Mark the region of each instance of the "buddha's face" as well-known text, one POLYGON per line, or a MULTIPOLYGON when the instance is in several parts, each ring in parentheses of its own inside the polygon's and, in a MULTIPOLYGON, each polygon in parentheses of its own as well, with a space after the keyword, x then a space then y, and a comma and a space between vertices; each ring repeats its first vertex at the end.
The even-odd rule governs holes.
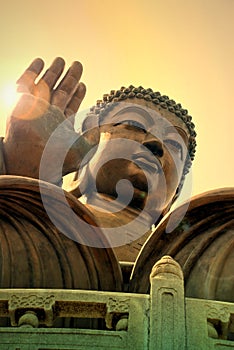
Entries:
POLYGON ((181 178, 187 154, 188 139, 189 135, 185 124, 179 118, 167 111, 158 109, 152 104, 143 100, 121 102, 109 112, 100 123, 100 141, 95 154, 91 160, 88 167, 89 176, 95 181, 98 192, 106 194, 121 201, 126 201, 126 204, 142 210, 147 203, 147 211, 150 213, 154 211, 162 212, 171 202, 175 194, 181 178), (119 181, 124 179, 129 181, 119 181))

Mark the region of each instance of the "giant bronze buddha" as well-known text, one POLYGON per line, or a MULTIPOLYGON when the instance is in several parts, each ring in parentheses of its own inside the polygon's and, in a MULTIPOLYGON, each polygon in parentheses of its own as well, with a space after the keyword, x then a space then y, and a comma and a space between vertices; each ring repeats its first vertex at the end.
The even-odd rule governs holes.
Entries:
MULTIPOLYGON (((224 215, 219 234, 211 234, 211 238, 205 238, 212 222, 203 217, 209 210, 210 200, 217 201, 217 197, 205 195, 188 206, 182 207, 179 220, 171 230, 167 230, 168 221, 173 214, 168 215, 171 206, 179 195, 194 156, 196 146, 194 125, 187 111, 166 96, 152 90, 131 86, 111 91, 91 109, 82 123, 83 135, 77 135, 74 130, 74 116, 85 95, 85 85, 79 82, 83 67, 77 62, 73 64, 59 84, 55 85, 63 72, 64 61, 58 57, 38 82, 34 83, 43 69, 43 63, 39 58, 34 61, 19 80, 20 91, 24 94, 9 119, 6 135, 2 143, 3 159, 1 168, 3 174, 23 176, 24 180, 14 177, 10 180, 3 177, 13 204, 15 196, 14 191, 18 191, 21 183, 23 195, 17 196, 17 214, 11 208, 11 215, 19 221, 21 215, 35 225, 37 233, 29 240, 38 243, 38 238, 45 230, 27 212, 40 213, 44 210, 41 220, 46 223, 51 218, 49 210, 45 210, 44 203, 37 204, 41 193, 46 192, 46 198, 52 197, 51 205, 52 211, 65 230, 67 245, 74 244, 73 250, 63 250, 63 255, 56 252, 55 256, 68 256, 74 263, 75 259, 71 254, 81 257, 85 254, 94 270, 99 266, 97 263, 103 255, 103 263, 110 267, 97 278, 93 272, 91 279, 95 279, 94 288, 117 290, 122 288, 120 265, 123 266, 124 279, 132 292, 148 292, 148 277, 153 264, 161 257, 160 248, 166 255, 170 255, 179 261, 188 281, 188 295, 195 297, 207 297, 206 293, 201 294, 193 286, 196 282, 195 271, 199 271, 199 259, 203 253, 202 262, 212 257, 212 250, 217 251, 222 245, 221 235, 225 235, 226 247, 233 244, 232 237, 231 215, 224 215), (88 229, 77 227, 63 211, 60 188, 62 176, 76 171, 72 181, 64 187, 71 194, 65 193, 73 209, 78 217, 88 224, 88 229), (202 223, 203 237, 200 251, 196 246, 199 239, 196 229, 198 224, 193 215, 202 223), (24 204, 26 198, 34 204, 26 206, 25 210, 19 210, 21 199, 24 204), (94 243, 85 239, 97 235, 100 239, 94 243), (206 248, 212 239, 213 245, 206 258, 206 248), (195 270, 188 268, 194 261, 198 264, 195 270), (134 267, 130 281, 128 274, 133 263, 134 267), (86 252, 82 249, 82 245, 91 248, 86 252), (64 158, 62 168, 60 162, 61 154, 64 158), (187 222, 195 222, 195 228, 187 222), (39 192, 35 196, 35 185, 39 192), (110 279, 110 283, 106 283, 105 279, 110 279), (113 279, 112 270, 116 271, 113 279), (30 180, 26 177, 32 178, 40 180, 30 180), (190 279, 190 270, 193 275, 190 279)), ((222 281, 227 277, 233 282, 233 276, 230 270, 232 255, 228 249, 228 262, 225 262, 224 277, 221 270, 212 269, 212 277, 205 269, 202 276, 204 281, 217 278, 222 281)), ((93 288, 92 283, 79 277, 85 274, 77 272, 75 288, 93 288)), ((229 204, 233 199, 232 190, 225 192, 219 192, 223 199, 218 199, 219 203, 228 203, 225 208, 230 212, 229 204)), ((227 282, 223 291, 221 282, 218 295, 226 294, 223 300, 233 301, 229 287, 233 284, 227 282)), ((25 281, 25 286, 38 287, 38 275, 30 274, 31 284, 25 281)), ((218 217, 218 205, 213 205, 212 210, 212 219, 218 217)), ((7 221, 17 230, 13 220, 6 214, 7 221)), ((49 266, 53 266, 53 254, 49 253, 45 259, 52 259, 49 266)), ((11 258, 12 270, 17 266, 18 261, 11 258)), ((57 250, 63 249, 58 235, 57 250)), ((76 271, 77 266, 69 262, 71 271, 76 271)), ((212 282, 208 295, 217 295, 212 292, 212 282)), ((40 288, 46 288, 46 282, 42 282, 40 288)), ((27 258, 31 264, 38 260, 27 258)), ((56 287, 67 288, 59 282, 56 287)), ((54 235, 53 230, 59 230, 55 225, 50 234, 54 235)), ((12 282, 10 287, 18 287, 12 282)), ((214 227, 218 227, 215 220, 214 227)))

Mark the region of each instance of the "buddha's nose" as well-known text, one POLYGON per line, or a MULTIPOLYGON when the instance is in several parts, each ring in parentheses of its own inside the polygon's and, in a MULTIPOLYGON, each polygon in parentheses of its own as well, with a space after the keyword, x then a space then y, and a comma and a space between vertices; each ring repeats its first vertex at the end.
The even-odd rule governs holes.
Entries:
POLYGON ((143 140, 143 145, 149 149, 154 155, 161 158, 162 157, 164 153, 163 149, 163 145, 161 141, 157 139, 149 138, 144 141, 143 140))

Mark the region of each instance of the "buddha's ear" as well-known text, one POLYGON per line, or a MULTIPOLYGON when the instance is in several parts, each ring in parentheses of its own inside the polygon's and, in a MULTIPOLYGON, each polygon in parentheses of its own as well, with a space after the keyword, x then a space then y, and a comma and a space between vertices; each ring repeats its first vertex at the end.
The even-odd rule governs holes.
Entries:
POLYGON ((63 177, 63 189, 72 194, 76 197, 81 197, 81 192, 79 187, 80 183, 80 179, 78 177, 78 171, 71 173, 63 177))
POLYGON ((96 145, 98 144, 100 136, 99 129, 99 121, 97 115, 93 113, 88 113, 82 124, 81 130, 84 136, 91 144, 96 145))
POLYGON ((162 217, 164 217, 169 211, 173 203, 174 203, 174 199, 167 205, 168 206, 164 208, 162 212, 162 217))
POLYGON ((176 191, 171 201, 164 209, 162 212, 163 217, 168 213, 171 207, 177 199, 178 198, 181 191, 182 186, 179 186, 176 191))
POLYGON ((87 170, 87 165, 85 165, 81 170, 71 173, 67 175, 63 178, 63 189, 78 198, 85 194, 87 194, 87 190, 89 187, 89 178, 87 170))

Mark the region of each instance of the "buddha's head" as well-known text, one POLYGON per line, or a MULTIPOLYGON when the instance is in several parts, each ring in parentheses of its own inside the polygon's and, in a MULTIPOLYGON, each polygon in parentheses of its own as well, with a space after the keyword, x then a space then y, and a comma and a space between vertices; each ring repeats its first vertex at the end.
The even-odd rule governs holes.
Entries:
MULTIPOLYGON (((126 200, 130 206, 142 210, 148 200, 148 212, 157 211, 163 213, 168 210, 178 195, 184 182, 185 176, 188 172, 194 157, 196 144, 194 126, 187 111, 166 96, 162 96, 159 92, 155 92, 151 89, 137 88, 130 86, 103 96, 103 100, 97 101, 97 105, 92 108, 83 123, 83 131, 88 131, 87 135, 92 136, 92 128, 98 125, 100 132, 100 139, 95 153, 86 167, 85 174, 85 179, 92 179, 98 193, 102 193, 119 200, 126 200), (129 201, 129 192, 131 192, 131 200, 129 201)), ((93 188, 91 184, 85 191, 92 192, 93 188)))

